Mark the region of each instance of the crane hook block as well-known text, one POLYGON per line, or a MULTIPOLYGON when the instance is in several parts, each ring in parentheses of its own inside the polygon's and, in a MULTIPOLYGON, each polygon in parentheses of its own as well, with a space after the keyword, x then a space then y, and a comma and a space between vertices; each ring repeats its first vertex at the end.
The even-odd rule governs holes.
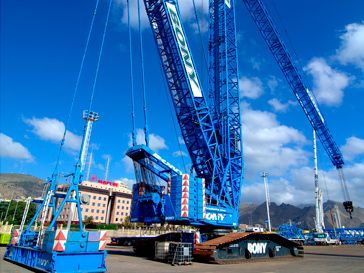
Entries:
POLYGON ((349 214, 350 215, 350 219, 352 219, 352 215, 351 215, 353 211, 353 206, 352 201, 345 201, 344 200, 343 205, 345 209, 349 214))

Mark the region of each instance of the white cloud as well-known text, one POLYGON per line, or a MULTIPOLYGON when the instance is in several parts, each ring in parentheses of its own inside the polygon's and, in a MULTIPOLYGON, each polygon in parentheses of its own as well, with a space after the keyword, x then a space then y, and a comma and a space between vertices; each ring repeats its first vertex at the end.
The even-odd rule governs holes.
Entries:
POLYGON ((307 162, 307 153, 300 147, 307 142, 303 134, 294 128, 280 124, 277 120, 275 114, 269 112, 254 110, 249 107, 243 105, 242 108, 244 108, 242 116, 243 122, 243 136, 246 176, 253 177, 262 171, 266 171, 270 172, 274 175, 283 175, 289 168, 300 166, 307 162))
POLYGON ((133 184, 134 184, 137 182, 133 179, 126 178, 122 177, 124 178, 120 178, 114 181, 119 183, 120 183, 120 182, 125 184, 130 188, 128 189, 132 189, 133 184))
POLYGON ((268 100, 268 104, 272 106, 274 110, 274 111, 279 112, 286 112, 290 106, 295 105, 297 105, 298 104, 294 101, 289 100, 287 103, 283 103, 276 98, 275 98, 268 100))
MULTIPOLYGON (((192 22, 191 27, 197 32, 197 23, 196 23, 192 1, 180 0, 178 4, 181 12, 182 22, 192 22)), ((208 15, 208 0, 195 0, 196 8, 200 15, 199 19, 200 23, 201 32, 206 32, 208 29, 208 24, 206 18, 207 13, 208 15)), ((130 1, 130 21, 131 25, 134 29, 138 29, 138 0, 134 1, 130 1)), ((122 9, 122 14, 121 21, 124 25, 128 23, 128 15, 127 0, 116 0, 115 2, 117 7, 122 9)), ((149 20, 146 13, 144 5, 144 1, 139 0, 141 9, 140 14, 141 20, 141 24, 142 30, 149 26, 149 20)))
POLYGON ((22 145, 21 143, 17 142, 16 142, 10 137, 2 133, 0 133, 0 157, 4 157, 16 159, 21 159, 29 161, 33 161, 33 157, 27 148, 22 145))
MULTIPOLYGON (((187 19, 195 19, 193 3, 192 1, 180 0, 178 2, 182 18, 182 20, 187 19)), ((203 15, 203 16, 208 14, 209 2, 208 0, 195 0, 195 3, 197 11, 198 12, 203 15)), ((202 17, 198 18, 201 19, 201 18, 202 17)))
POLYGON ((261 62, 256 59, 257 58, 251 57, 250 60, 250 64, 251 62, 252 67, 254 70, 258 70, 259 71, 261 67, 261 62))
POLYGON ((134 167, 132 159, 127 156, 124 156, 121 161, 122 161, 123 166, 127 169, 124 170, 129 173, 132 173, 134 171, 134 167))
MULTIPOLYGON (((158 135, 150 133, 149 136, 149 146, 153 151, 157 152, 160 150, 164 149, 168 149, 168 147, 165 142, 164 138, 158 135)), ((145 137, 144 130, 140 128, 139 127, 136 131, 136 139, 137 145, 145 144, 145 137)), ((122 158, 122 162, 125 167, 127 172, 132 172, 134 169, 133 165, 133 161, 127 156, 126 156, 122 158)), ((129 139, 128 147, 132 147, 132 138, 130 134, 129 139)))
MULTIPOLYGON (((47 140, 59 144, 63 137, 63 132, 64 134, 65 127, 64 123, 56 119, 50 118, 44 117, 46 118, 38 118, 24 119, 25 123, 32 127, 32 132, 43 140, 47 140)), ((65 142, 64 147, 72 151, 78 151, 80 148, 82 140, 82 137, 75 134, 67 130, 65 142)))
MULTIPOLYGON (((314 204, 314 183, 313 168, 305 166, 291 169, 283 178, 279 178, 271 176, 268 177, 269 186, 271 201, 281 205, 282 202, 295 205, 308 204, 314 204)), ((347 166, 344 170, 347 181, 347 185, 351 200, 353 201, 354 206, 359 206, 364 207, 364 187, 361 186, 364 184, 364 163, 354 164, 356 165, 347 166)), ((343 194, 336 169, 332 169, 328 171, 319 171, 319 180, 320 186, 323 192, 324 201, 329 200, 327 199, 343 202, 343 194)), ((265 201, 263 178, 258 178, 260 179, 252 183, 247 183, 243 184, 243 193, 242 198, 244 202, 260 203, 265 201)))
POLYGON ((272 76, 271 75, 267 83, 267 84, 271 92, 274 92, 278 86, 278 82, 279 83, 276 77, 272 76))
POLYGON ((325 104, 329 106, 337 106, 341 104, 343 99, 344 93, 344 89, 348 86, 349 82, 349 77, 343 73, 330 67, 327 63, 323 58, 313 58, 309 63, 304 69, 307 72, 313 77, 314 87, 314 93, 319 103, 325 104))
POLYGON ((350 161, 356 158, 357 156, 364 155, 364 139, 361 139, 354 136, 352 136, 346 140, 346 142, 341 148, 342 151, 345 158, 346 159, 350 161))
POLYGON ((185 142, 182 136, 178 136, 178 143, 181 144, 185 145, 185 142))
POLYGON ((263 93, 263 85, 260 79, 256 77, 249 78, 247 77, 241 77, 239 82, 240 86, 240 90, 241 98, 246 97, 246 98, 255 99, 259 98, 263 93))
MULTIPOLYGON (((138 29, 138 2, 136 1, 129 1, 130 3, 130 23, 133 28, 138 29)), ((115 2, 116 6, 122 9, 122 13, 121 22, 126 25, 128 24, 128 13, 127 0, 116 0, 115 2)), ((142 29, 144 29, 149 26, 149 20, 146 14, 145 8, 144 5, 144 1, 140 1, 140 6, 141 12, 140 10, 141 25, 142 29)))
MULTIPOLYGON (((149 146, 152 150, 157 152, 160 150, 164 149, 168 149, 167 144, 166 146, 165 140, 164 138, 158 135, 151 133, 149 135, 149 146)), ((136 134, 136 139, 137 145, 144 144, 145 144, 145 134, 143 129, 139 128, 138 127, 136 134)), ((129 145, 130 148, 132 146, 132 142, 131 135, 130 136, 128 145, 129 145)))
POLYGON ((364 72, 364 22, 360 23, 354 23, 346 25, 345 29, 345 33, 340 36, 341 40, 341 46, 337 51, 336 56, 342 64, 353 64, 358 67, 364 72))
POLYGON ((182 151, 175 151, 174 153, 173 151, 173 156, 176 157, 188 157, 188 154, 186 152, 182 151))

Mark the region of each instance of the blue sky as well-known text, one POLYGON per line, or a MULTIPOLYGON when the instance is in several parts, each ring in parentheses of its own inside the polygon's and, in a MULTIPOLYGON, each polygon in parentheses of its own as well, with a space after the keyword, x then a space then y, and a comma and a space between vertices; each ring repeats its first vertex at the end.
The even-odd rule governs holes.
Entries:
MULTIPOLYGON (((95 1, 2 1, 1 13, 0 172, 20 172, 45 178, 51 174, 55 165, 61 137, 68 114, 95 1)), ((299 1, 278 0, 265 2, 284 40, 302 69, 307 84, 314 92, 326 121, 344 155, 347 182, 354 204, 364 206, 364 114, 362 110, 364 95, 364 3, 360 1, 299 1)), ((264 194, 261 172, 268 171, 272 201, 297 204, 313 202, 312 132, 308 122, 241 1, 237 1, 240 86, 241 90, 245 162, 245 175, 242 198, 244 202, 261 202, 264 194)), ((105 42, 92 110, 100 113, 100 120, 94 124, 91 141, 94 148, 94 161, 90 172, 103 179, 107 156, 111 157, 109 180, 121 179, 130 184, 134 179, 132 166, 124 154, 130 143, 131 124, 130 77, 126 0, 114 0, 105 42)), ((151 147, 180 169, 189 169, 189 159, 184 147, 179 151, 180 136, 173 109, 170 108, 168 91, 165 85, 157 50, 143 9, 142 20, 149 127, 151 134, 151 147)), ((108 1, 100 0, 100 9, 97 15, 89 49, 70 121, 65 147, 61 157, 61 171, 71 171, 76 160, 83 128, 82 111, 88 107, 108 1)), ((206 80, 206 66, 193 12, 192 1, 179 1, 190 44, 201 79, 206 80)), ((136 96, 136 127, 143 128, 141 73, 135 0, 132 5, 135 92, 136 96)), ((326 197, 342 201, 342 195, 336 172, 319 144, 319 157, 320 179, 326 197)), ((205 50, 207 47, 207 1, 197 0, 197 5, 205 50)), ((142 130, 138 130, 138 141, 143 141, 142 130)))

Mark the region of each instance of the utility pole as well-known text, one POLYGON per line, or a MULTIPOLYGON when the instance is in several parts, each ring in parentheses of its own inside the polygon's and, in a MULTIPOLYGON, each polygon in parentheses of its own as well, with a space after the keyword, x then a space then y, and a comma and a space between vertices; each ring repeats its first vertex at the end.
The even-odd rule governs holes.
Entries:
POLYGON ((90 153, 88 166, 87 171, 86 177, 86 181, 90 181, 89 180, 90 171, 93 159, 93 144, 92 146, 91 153, 90 153))
POLYGON ((338 228, 342 228, 341 218, 338 206, 336 204, 334 207, 335 211, 335 215, 337 220, 337 226, 338 228))
POLYGON ((268 177, 268 173, 266 172, 262 172, 262 175, 264 182, 265 193, 266 201, 267 214, 268 226, 269 232, 271 232, 271 226, 270 213, 269 208, 270 200, 268 184, 267 177, 268 177))
POLYGON ((16 205, 13 215, 12 220, 14 223, 15 216, 17 211, 18 205, 18 201, 16 201, 16 205))
POLYGON ((14 192, 13 191, 12 196, 10 200, 6 211, 4 220, 6 221, 9 210, 12 200, 14 196, 14 192))

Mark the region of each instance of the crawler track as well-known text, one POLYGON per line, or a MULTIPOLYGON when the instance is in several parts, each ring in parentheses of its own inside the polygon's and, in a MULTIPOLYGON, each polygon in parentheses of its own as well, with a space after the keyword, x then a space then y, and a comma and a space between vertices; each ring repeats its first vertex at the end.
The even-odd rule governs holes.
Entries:
POLYGON ((266 261, 272 258, 281 258, 303 257, 304 253, 303 247, 296 243, 288 240, 275 233, 264 233, 260 232, 254 233, 245 233, 231 233, 196 245, 193 253, 196 260, 213 263, 225 264, 249 262, 266 261))

